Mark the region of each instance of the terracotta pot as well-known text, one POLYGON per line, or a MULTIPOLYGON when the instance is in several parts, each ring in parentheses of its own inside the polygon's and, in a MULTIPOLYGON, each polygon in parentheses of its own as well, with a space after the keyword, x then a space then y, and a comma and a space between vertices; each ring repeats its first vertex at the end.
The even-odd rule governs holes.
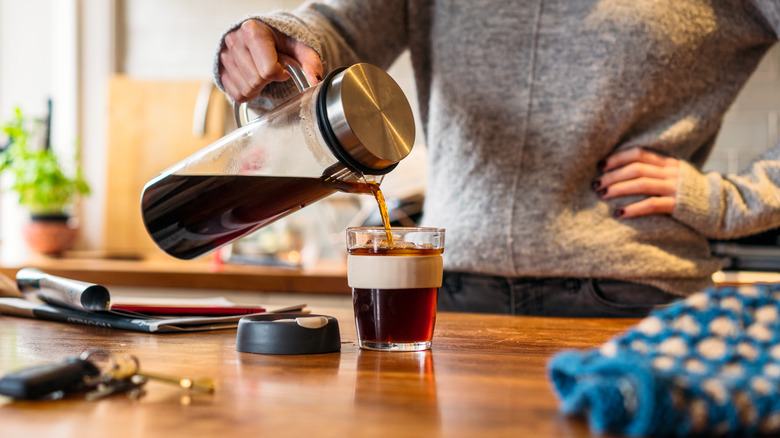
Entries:
POLYGON ((75 220, 66 215, 31 215, 31 220, 23 227, 23 235, 27 243, 32 250, 38 253, 50 255, 56 255, 72 248, 78 233, 78 228, 75 220))

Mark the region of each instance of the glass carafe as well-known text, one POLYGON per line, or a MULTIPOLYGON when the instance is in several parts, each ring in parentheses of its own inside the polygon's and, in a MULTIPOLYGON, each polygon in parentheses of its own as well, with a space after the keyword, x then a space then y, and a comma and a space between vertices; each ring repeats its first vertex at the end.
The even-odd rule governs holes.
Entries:
POLYGON ((150 236, 159 247, 172 256, 183 259, 196 258, 248 234, 270 223, 338 191, 352 193, 371 193, 370 183, 377 184, 376 177, 392 170, 411 150, 414 140, 414 123, 411 108, 401 89, 390 76, 376 66, 361 63, 332 72, 321 83, 310 87, 299 67, 290 62, 286 67, 301 93, 243 126, 241 106, 235 106, 238 129, 166 170, 147 183, 141 197, 142 217, 150 236))

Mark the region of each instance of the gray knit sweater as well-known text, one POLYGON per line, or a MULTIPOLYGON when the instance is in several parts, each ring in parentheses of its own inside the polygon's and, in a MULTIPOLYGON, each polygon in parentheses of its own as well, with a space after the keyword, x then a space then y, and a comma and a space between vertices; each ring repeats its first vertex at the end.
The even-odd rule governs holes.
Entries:
MULTIPOLYGON (((327 70, 364 61, 386 68, 407 48, 411 53, 429 159, 424 225, 446 227, 445 269, 507 276, 607 278, 649 284, 683 296, 709 285, 720 262, 711 256, 707 238, 731 238, 763 231, 780 225, 780 146, 773 148, 738 175, 702 174, 699 170, 712 148, 725 112, 780 31, 780 1, 774 0, 586 0, 443 0, 339 0, 261 16, 262 21, 317 49, 327 70), (633 196, 602 201, 590 186, 599 173, 596 164, 615 151, 642 146, 683 160, 675 213, 628 219, 614 219, 613 211, 641 198, 633 196)), ((267 95, 281 92, 278 86, 267 95)))

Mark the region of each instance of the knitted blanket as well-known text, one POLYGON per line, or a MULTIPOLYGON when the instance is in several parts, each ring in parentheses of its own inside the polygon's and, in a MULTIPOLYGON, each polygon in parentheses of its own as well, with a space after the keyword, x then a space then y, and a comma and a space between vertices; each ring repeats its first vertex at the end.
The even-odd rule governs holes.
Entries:
POLYGON ((634 327, 610 340, 599 348, 588 351, 569 351, 556 354, 549 363, 549 375, 565 413, 586 415, 592 431, 599 433, 609 432, 636 436, 659 435, 744 435, 780 434, 780 284, 741 287, 712 288, 654 312, 634 327))

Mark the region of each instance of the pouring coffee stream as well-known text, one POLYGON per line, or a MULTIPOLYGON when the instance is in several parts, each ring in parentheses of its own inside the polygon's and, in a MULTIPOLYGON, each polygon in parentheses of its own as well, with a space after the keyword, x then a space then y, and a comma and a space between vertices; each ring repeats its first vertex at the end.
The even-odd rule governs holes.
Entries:
MULTIPOLYGON (((392 247, 394 244, 389 214, 384 196, 380 188, 379 182, 372 181, 368 182, 364 175, 360 174, 359 178, 362 183, 366 185, 376 201, 386 236, 387 244, 392 247)), ((352 172, 338 164, 329 167, 323 174, 323 182, 335 184, 349 177, 352 172)))
MULTIPOLYGON (((388 243, 392 243, 388 215, 377 177, 390 172, 411 150, 414 139, 414 124, 411 108, 399 86, 383 70, 368 64, 359 64, 332 72, 320 84, 310 87, 296 65, 286 65, 301 93, 170 168, 151 180, 144 189, 141 202, 143 220, 151 237, 159 247, 172 256, 187 259, 198 257, 231 242, 335 192, 374 194, 387 232, 388 243)), ((240 107, 234 108, 239 121, 240 107)))

